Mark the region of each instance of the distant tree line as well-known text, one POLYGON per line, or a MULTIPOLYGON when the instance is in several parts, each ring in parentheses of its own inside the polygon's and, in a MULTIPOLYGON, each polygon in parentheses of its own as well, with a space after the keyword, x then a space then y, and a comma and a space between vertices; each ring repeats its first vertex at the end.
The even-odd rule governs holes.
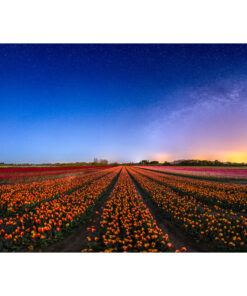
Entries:
MULTIPOLYGON (((161 162, 154 160, 150 161, 148 160, 140 160, 142 161, 136 163, 134 162, 124 163, 122 164, 131 166, 134 165, 157 166, 230 166, 247 166, 247 163, 222 162, 217 160, 212 161, 208 160, 179 160, 171 162, 166 161, 162 162, 161 162)), ((26 163, 18 164, 14 163, 8 164, 9 163, 0 162, 0 166, 2 167, 13 166, 13 167, 18 166, 36 166, 38 167, 47 166, 98 166, 103 165, 101 166, 110 165, 119 165, 119 163, 118 162, 114 162, 110 163, 106 159, 102 159, 94 158, 95 159, 91 162, 82 162, 60 163, 48 163, 36 164, 26 163)))
POLYGON ((12 163, 8 163, 0 162, 0 166, 3 167, 8 166, 6 167, 13 166, 11 167, 19 166, 17 167, 23 166, 21 167, 35 166, 39 167, 46 166, 55 167, 60 166, 58 167, 77 166, 99 166, 116 165, 120 165, 117 162, 109 163, 109 161, 105 159, 101 159, 93 158, 95 159, 91 162, 77 162, 63 163, 57 162, 59 163, 44 163, 40 164, 24 163, 18 163, 20 164, 12 163))
POLYGON ((147 160, 143 160, 138 163, 134 164, 137 165, 144 165, 149 166, 147 165, 154 166, 246 166, 247 164, 243 162, 241 163, 226 162, 222 162, 218 160, 211 161, 209 160, 179 160, 171 162, 165 161, 166 162, 152 161, 147 160))

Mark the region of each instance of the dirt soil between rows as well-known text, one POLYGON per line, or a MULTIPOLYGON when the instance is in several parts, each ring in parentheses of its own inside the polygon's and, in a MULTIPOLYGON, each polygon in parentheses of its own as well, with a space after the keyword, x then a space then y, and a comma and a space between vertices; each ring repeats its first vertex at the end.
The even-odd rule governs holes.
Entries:
POLYGON ((60 241, 51 245, 46 248, 42 249, 42 252, 81 252, 83 249, 88 248, 87 236, 91 234, 86 228, 94 226, 97 230, 100 226, 100 220, 103 210, 105 203, 109 200, 110 194, 114 187, 121 172, 117 175, 108 189, 104 194, 98 201, 91 214, 90 213, 85 222, 81 225, 73 230, 73 232, 66 237, 60 241), (95 213, 98 212, 98 214, 95 213))
POLYGON ((130 172, 128 171, 129 174, 132 180, 135 185, 138 192, 141 196, 145 205, 147 206, 150 212, 156 221, 157 225, 161 228, 164 234, 168 234, 169 238, 169 240, 174 246, 179 251, 182 247, 186 247, 188 252, 209 252, 204 247, 200 247, 197 243, 192 241, 179 227, 174 224, 174 222, 169 219, 165 217, 164 212, 159 208, 158 207, 145 192, 132 176, 130 172))

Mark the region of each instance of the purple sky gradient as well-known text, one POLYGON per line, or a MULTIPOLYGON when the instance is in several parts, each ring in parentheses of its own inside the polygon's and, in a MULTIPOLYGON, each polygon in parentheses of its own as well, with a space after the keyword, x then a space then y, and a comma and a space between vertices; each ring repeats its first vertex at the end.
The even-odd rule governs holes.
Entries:
POLYGON ((171 95, 176 98, 176 106, 167 108, 165 104, 160 103, 153 111, 152 119, 147 126, 147 134, 149 137, 149 148, 153 152, 144 156, 149 157, 157 157, 171 160, 175 159, 194 158, 228 161, 247 161, 247 80, 242 79, 238 81, 223 81, 203 87, 180 91, 171 95))

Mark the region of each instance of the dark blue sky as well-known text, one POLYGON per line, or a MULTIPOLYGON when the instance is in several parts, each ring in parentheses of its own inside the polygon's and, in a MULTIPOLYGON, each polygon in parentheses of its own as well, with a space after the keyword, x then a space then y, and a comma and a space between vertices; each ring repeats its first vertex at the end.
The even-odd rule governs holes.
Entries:
POLYGON ((29 162, 90 161, 95 157, 121 161, 134 161, 144 158, 174 159, 188 157, 205 157, 212 158, 233 153, 243 154, 245 150, 245 142, 240 142, 246 127, 245 113, 240 114, 232 108, 232 103, 237 110, 242 109, 246 102, 245 85, 247 70, 247 45, 117 45, 58 45, 2 45, 0 47, 0 134, 1 138, 0 151, 0 161, 9 162, 29 162), (215 120, 220 116, 225 119, 229 118, 228 109, 235 112, 229 128, 215 120), (236 128, 244 129, 237 138, 236 128), (218 144, 217 140, 222 133, 226 135, 218 144), (224 150, 228 138, 230 148, 224 150), (229 99, 237 96, 237 102, 229 99), (209 128, 218 130, 211 133, 209 128), (233 125, 241 118, 237 126, 233 125), (195 131, 193 126, 199 126, 195 131), (232 147, 233 140, 236 146, 232 147), (200 147, 199 142, 204 144, 200 147))

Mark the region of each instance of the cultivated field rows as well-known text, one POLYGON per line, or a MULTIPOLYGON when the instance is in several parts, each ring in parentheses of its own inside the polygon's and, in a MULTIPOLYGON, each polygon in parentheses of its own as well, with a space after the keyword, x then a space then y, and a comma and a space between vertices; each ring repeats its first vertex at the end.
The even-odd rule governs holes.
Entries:
MULTIPOLYGON (((158 207, 162 209, 163 213, 172 221, 182 229, 194 241, 206 251, 246 251, 247 235, 247 220, 245 216, 235 212, 232 208, 236 205, 235 201, 238 197, 238 188, 230 185, 224 190, 221 188, 217 191, 218 184, 214 183, 204 182, 205 190, 203 193, 201 181, 191 180, 194 185, 191 190, 189 186, 183 178, 167 176, 167 179, 164 175, 132 167, 129 171, 133 177, 150 197, 158 207), (212 191, 216 190, 213 199, 210 194, 209 185, 212 189, 212 191), (218 203, 214 201, 218 199, 218 203), (196 186, 198 189, 196 192, 196 186)), ((241 193, 246 193, 240 195, 241 204, 245 205, 247 197, 247 187, 241 187, 241 193)), ((242 206, 241 209, 244 213, 246 210, 246 206, 242 206)))
POLYGON ((141 168, 116 166, 109 168, 100 169, 96 172, 89 172, 83 175, 74 175, 70 177, 34 182, 0 186, 0 251, 72 251, 95 252, 173 252, 196 251, 247 251, 247 186, 223 184, 173 176, 141 168))
POLYGON ((241 168, 242 167, 236 168, 225 168, 219 167, 221 168, 205 167, 191 167, 183 166, 185 167, 171 166, 139 166, 137 167, 163 172, 174 174, 178 174, 183 176, 192 176, 206 178, 208 177, 212 179, 236 179, 234 180, 240 179, 247 180, 247 170, 245 167, 241 168))

